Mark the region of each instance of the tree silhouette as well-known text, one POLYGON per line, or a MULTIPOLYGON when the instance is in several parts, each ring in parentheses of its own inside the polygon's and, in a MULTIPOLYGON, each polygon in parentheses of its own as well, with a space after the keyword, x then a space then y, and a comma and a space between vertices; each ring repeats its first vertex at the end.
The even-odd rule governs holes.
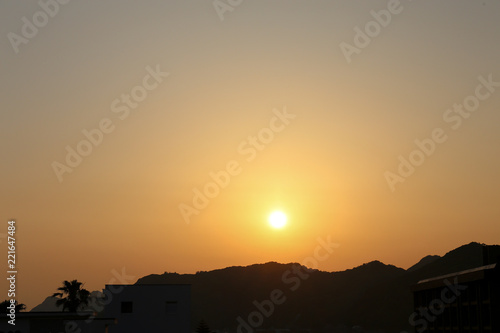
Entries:
POLYGON ((59 292, 54 293, 51 297, 57 297, 61 298, 56 301, 57 306, 63 305, 63 311, 67 310, 70 312, 75 312, 82 306, 88 305, 89 301, 90 292, 87 290, 82 288, 83 283, 79 282, 75 280, 70 281, 64 281, 63 286, 58 288, 59 292))
POLYGON ((199 323, 199 324, 196 330, 196 333, 212 333, 212 332, 206 322, 202 319, 199 323))
MULTIPOLYGON (((9 313, 10 309, 8 309, 11 303, 9 300, 4 300, 4 301, 0 303, 0 313, 9 313)), ((15 309, 16 313, 22 311, 23 311, 26 309, 26 305, 22 303, 17 303, 19 302, 15 301, 15 309)))

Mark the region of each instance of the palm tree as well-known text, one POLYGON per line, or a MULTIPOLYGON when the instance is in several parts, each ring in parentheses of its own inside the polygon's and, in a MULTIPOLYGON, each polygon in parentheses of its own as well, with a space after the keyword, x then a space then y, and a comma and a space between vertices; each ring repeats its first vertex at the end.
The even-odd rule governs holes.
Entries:
POLYGON ((209 327, 206 322, 202 319, 199 323, 199 324, 196 330, 196 333, 212 333, 209 327))
POLYGON ((89 301, 90 292, 87 290, 82 288, 83 283, 79 282, 76 280, 72 280, 71 282, 67 281, 63 281, 63 286, 58 288, 59 292, 54 293, 51 297, 57 297, 61 298, 56 301, 57 306, 63 305, 63 310, 64 312, 67 308, 69 312, 75 312, 82 306, 88 305, 89 301))
MULTIPOLYGON (((4 300, 4 301, 0 303, 0 313, 9 313, 9 309, 8 308, 11 304, 12 303, 8 300, 4 300)), ((23 311, 26 309, 26 305, 22 303, 17 303, 19 302, 15 301, 15 311, 16 313, 22 311, 23 311)))

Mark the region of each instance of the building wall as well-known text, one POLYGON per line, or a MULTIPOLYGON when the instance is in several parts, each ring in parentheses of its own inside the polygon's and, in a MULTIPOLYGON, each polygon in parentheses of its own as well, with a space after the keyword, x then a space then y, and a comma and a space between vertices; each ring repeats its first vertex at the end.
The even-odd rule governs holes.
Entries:
MULTIPOLYGON (((14 332, 18 331, 18 333, 30 333, 29 328, 29 322, 16 319, 15 324, 16 322, 16 325, 12 325, 8 324, 7 320, 4 320, 0 321, 0 333, 14 332)), ((1 315, 4 316, 4 314, 1 315)))
POLYGON ((190 333, 190 302, 191 298, 190 285, 107 285, 104 292, 112 298, 111 302, 106 307, 103 314, 104 317, 111 317, 117 319, 117 323, 109 328, 109 333, 128 333, 145 332, 152 333, 161 332, 190 333))
POLYGON ((107 323, 97 320, 87 322, 81 318, 77 318, 68 320, 51 316, 27 316, 19 315, 16 319, 16 326, 8 325, 6 321, 0 321, 0 333, 6 333, 10 332, 19 333, 105 333, 105 327, 107 323))
MULTIPOLYGON (((429 288, 418 290, 414 292, 414 301, 415 311, 421 313, 425 312, 430 314, 424 324, 416 328, 416 332, 478 332, 487 333, 500 332, 500 290, 499 277, 497 272, 485 272, 484 278, 470 281, 463 281, 459 284, 467 289, 460 291, 460 295, 452 302, 445 302, 440 303, 439 300, 443 300, 442 291, 449 288, 444 282, 441 286, 433 286, 429 288), (437 304, 444 304, 444 309, 435 308, 431 309, 430 307, 437 304)), ((452 290, 447 290, 447 295, 452 295, 452 290)), ((421 318, 426 318, 423 314, 421 318)))

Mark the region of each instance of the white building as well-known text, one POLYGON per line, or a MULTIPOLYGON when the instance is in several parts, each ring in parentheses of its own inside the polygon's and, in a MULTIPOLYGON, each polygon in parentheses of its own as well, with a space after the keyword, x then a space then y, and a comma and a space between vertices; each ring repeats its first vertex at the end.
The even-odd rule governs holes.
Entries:
POLYGON ((107 285, 103 291, 104 297, 101 302, 104 309, 96 309, 100 313, 85 311, 76 313, 72 312, 21 312, 16 314, 15 326, 8 324, 9 317, 4 314, 0 317, 0 333, 135 333, 139 332, 156 333, 191 333, 190 325, 191 315, 190 311, 191 293, 191 285, 181 284, 174 285, 170 284, 163 285, 107 285))
POLYGON ((190 324, 190 311, 191 289, 191 285, 175 284, 177 285, 167 284, 163 285, 105 285, 104 294, 108 297, 112 297, 109 304, 105 306, 102 316, 108 318, 116 318, 116 324, 109 327, 109 333, 130 333, 143 332, 154 333, 158 332, 187 333, 191 333, 190 324))

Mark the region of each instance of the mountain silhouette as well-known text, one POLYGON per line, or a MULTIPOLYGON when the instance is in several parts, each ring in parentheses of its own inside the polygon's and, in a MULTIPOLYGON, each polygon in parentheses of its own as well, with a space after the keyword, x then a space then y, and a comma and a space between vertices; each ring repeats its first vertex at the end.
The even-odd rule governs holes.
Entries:
MULTIPOLYGON (((491 262, 496 262, 500 256, 500 245, 486 245, 473 242, 453 250, 442 256, 432 255, 424 257, 417 263, 406 270, 376 260, 348 270, 336 272, 327 272, 309 269, 296 263, 283 264, 275 262, 245 266, 237 266, 209 271, 202 271, 192 274, 165 273, 148 275, 139 279, 136 284, 191 284, 192 300, 192 327, 196 327, 202 318, 214 330, 234 332, 242 321, 248 323, 252 312, 255 320, 260 315, 263 322, 255 329, 282 328, 297 329, 311 329, 315 332, 389 332, 414 331, 407 318, 414 312, 411 288, 420 280, 483 266, 485 257, 491 262)), ((50 311, 53 301, 49 298, 31 311, 50 311)), ((248 332, 243 328, 241 332, 248 332)))
POLYGON ((186 283, 192 284, 192 302, 193 324, 204 318, 211 327, 224 331, 234 331, 238 325, 238 316, 246 322, 250 313, 259 310, 255 303, 265 304, 273 290, 281 290, 286 300, 281 304, 274 304, 274 310, 258 328, 262 329, 271 328, 311 329, 315 331, 343 331, 347 328, 358 326, 368 331, 400 332, 404 330, 413 331, 408 319, 414 310, 411 287, 420 280, 482 266, 484 248, 488 248, 494 257, 500 255, 500 245, 488 246, 473 242, 451 251, 442 256, 427 256, 407 270, 375 261, 342 272, 325 272, 317 270, 309 270, 295 263, 283 264, 271 262, 243 267, 232 267, 193 274, 184 274, 170 273, 148 275, 138 280, 138 284, 186 283), (303 274, 304 279, 294 272, 294 269, 303 274))

